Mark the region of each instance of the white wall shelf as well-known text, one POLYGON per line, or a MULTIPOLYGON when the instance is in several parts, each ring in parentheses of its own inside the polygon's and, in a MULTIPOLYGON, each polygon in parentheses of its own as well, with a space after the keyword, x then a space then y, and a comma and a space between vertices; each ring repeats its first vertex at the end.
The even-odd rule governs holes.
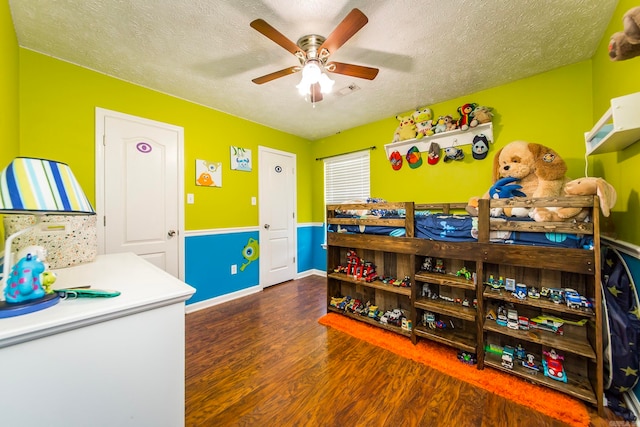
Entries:
POLYGON ((586 155, 592 155, 620 151, 634 143, 640 139, 640 92, 611 99, 611 106, 590 131, 585 133, 586 155))
POLYGON ((435 134, 431 136, 426 136, 420 139, 412 139, 395 142, 389 144, 385 144, 385 150, 388 159, 392 152, 397 151, 404 157, 412 146, 416 146, 420 152, 428 152, 431 142, 437 142, 442 149, 453 146, 460 146, 472 144, 474 136, 484 134, 489 141, 493 144, 493 134, 492 123, 485 123, 469 129, 465 131, 460 130, 456 130, 435 134))

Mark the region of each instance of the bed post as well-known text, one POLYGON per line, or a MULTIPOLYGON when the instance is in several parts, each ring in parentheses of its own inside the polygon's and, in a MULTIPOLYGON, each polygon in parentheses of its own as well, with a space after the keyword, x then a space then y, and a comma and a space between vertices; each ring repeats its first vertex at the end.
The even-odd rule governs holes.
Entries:
POLYGON ((478 210, 478 243, 489 243, 490 231, 490 199, 479 199, 478 202, 479 203, 478 210))

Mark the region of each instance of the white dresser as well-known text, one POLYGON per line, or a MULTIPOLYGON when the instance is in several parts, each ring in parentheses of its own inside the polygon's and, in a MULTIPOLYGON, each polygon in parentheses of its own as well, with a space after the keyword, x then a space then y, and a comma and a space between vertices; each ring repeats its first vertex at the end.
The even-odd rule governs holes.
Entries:
POLYGON ((112 298, 87 298, 60 301, 57 305, 37 312, 0 320, 0 425, 15 427, 133 426, 170 427, 184 426, 185 341, 184 310, 186 300, 195 292, 193 288, 132 253, 100 255, 94 262, 54 271, 58 278, 53 288, 64 288, 91 284, 91 288, 119 290, 122 295, 112 298))

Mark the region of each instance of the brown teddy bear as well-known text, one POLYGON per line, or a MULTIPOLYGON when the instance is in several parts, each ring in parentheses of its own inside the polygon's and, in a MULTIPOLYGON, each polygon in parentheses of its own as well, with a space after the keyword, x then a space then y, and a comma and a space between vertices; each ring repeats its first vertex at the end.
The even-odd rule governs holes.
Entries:
MULTIPOLYGON (((567 182, 564 188, 564 196, 579 195, 597 195, 599 199, 602 213, 606 218, 610 215, 610 211, 616 203, 617 195, 615 188, 603 179, 595 177, 583 177, 567 182)), ((563 208, 558 208, 551 207, 547 208, 534 208, 533 217, 535 221, 584 221, 589 212, 587 208, 573 208, 569 207, 563 208)))
MULTIPOLYGON (((515 178, 519 181, 513 183, 521 186, 520 191, 530 198, 539 197, 552 197, 561 195, 565 183, 570 180, 565 176, 567 167, 563 159, 552 149, 540 144, 523 141, 515 141, 508 144, 497 152, 494 157, 493 176, 493 182, 500 178, 507 177, 515 178)), ((510 216, 524 217, 529 215, 530 211, 528 208, 505 209, 504 214, 510 216)), ((477 215, 477 197, 470 200, 466 210, 473 215, 477 215)), ((490 197, 488 192, 481 197, 486 199, 490 197)), ((493 211, 491 215, 496 216, 501 213, 493 211)))
POLYGON ((633 8, 626 12, 623 18, 623 31, 615 33, 611 37, 608 49, 609 56, 611 60, 616 61, 626 60, 640 55, 640 6, 633 8))

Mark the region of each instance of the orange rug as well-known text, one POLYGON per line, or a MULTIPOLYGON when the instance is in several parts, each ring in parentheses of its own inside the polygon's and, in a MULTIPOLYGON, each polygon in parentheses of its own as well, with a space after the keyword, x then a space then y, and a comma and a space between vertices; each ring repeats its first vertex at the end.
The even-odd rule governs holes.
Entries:
POLYGON ((527 382, 511 375, 489 368, 479 370, 474 366, 464 364, 457 360, 457 353, 455 349, 422 339, 415 345, 407 338, 385 330, 346 317, 336 313, 329 313, 319 319, 319 323, 360 339, 404 357, 426 365, 443 373, 491 392, 571 425, 579 427, 589 426, 590 416, 584 403, 559 392, 527 382), (511 390, 518 390, 518 393, 512 393, 511 390), (457 366, 453 371, 450 366, 457 366))

